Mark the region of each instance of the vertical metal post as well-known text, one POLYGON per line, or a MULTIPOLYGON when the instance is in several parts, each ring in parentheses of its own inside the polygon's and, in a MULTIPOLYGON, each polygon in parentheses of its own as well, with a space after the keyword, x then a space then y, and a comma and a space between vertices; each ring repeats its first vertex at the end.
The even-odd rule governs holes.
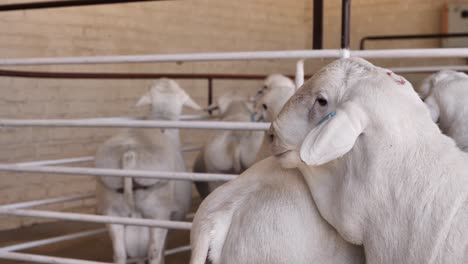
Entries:
POLYGON ((304 60, 298 60, 296 64, 296 71, 295 80, 296 90, 301 86, 303 85, 304 81, 304 60))
POLYGON ((341 48, 344 49, 349 49, 350 43, 350 0, 342 0, 342 10, 341 37, 341 48))
POLYGON ((323 0, 313 0, 313 40, 312 38, 313 45, 313 49, 322 49, 323 47, 323 0))
MULTIPOLYGON (((213 79, 212 78, 208 78, 208 106, 210 106, 212 104, 213 100, 213 89, 212 84, 213 79)), ((211 114, 212 114, 212 110, 209 110, 208 113, 211 114)))

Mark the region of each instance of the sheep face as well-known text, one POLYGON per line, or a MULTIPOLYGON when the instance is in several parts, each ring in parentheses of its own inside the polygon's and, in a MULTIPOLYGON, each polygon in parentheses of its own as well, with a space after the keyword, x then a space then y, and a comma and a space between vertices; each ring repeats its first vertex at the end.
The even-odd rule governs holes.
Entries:
POLYGON ((170 79, 164 78, 155 81, 155 83, 151 86, 150 91, 140 98, 140 99, 136 105, 138 107, 146 105, 151 105, 153 115, 157 117, 161 117, 174 118, 178 117, 182 111, 182 107, 185 106, 192 108, 196 110, 201 110, 201 107, 191 99, 189 95, 174 81, 170 79))
POLYGON ((288 78, 282 75, 278 74, 272 74, 267 77, 264 87, 257 93, 255 116, 256 114, 256 119, 263 120, 267 122, 271 122, 278 114, 288 99, 293 95, 295 91, 295 87, 293 82, 288 78))
POLYGON ((286 104, 272 125, 269 132, 269 138, 271 142, 271 150, 283 167, 299 167, 303 164, 310 165, 321 165, 342 156, 352 149, 359 136, 368 134, 375 135, 379 134, 378 138, 371 139, 382 142, 386 135, 392 138, 400 132, 403 127, 412 127, 405 131, 414 131, 420 122, 428 121, 418 119, 420 115, 430 118, 429 113, 410 84, 401 77, 384 69, 376 67, 362 59, 353 58, 335 61, 321 70, 305 83, 286 104))

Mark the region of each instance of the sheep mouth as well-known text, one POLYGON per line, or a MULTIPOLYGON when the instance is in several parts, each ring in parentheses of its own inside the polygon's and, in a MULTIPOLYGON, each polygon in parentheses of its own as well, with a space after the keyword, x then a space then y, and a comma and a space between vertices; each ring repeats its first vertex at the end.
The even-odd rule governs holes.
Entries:
POLYGON ((274 156, 276 158, 281 158, 285 156, 293 150, 286 150, 284 151, 283 151, 279 153, 275 153, 274 156))

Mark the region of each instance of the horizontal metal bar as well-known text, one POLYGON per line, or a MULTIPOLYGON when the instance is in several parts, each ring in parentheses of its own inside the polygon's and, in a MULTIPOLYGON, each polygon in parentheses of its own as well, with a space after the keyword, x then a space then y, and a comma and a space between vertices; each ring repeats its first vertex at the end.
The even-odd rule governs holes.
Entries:
POLYGON ((85 120, 63 119, 0 119, 0 127, 125 127, 148 128, 159 128, 174 129, 178 128, 189 129, 204 129, 227 130, 268 130, 270 125, 269 123, 246 122, 227 122, 219 121, 221 122, 205 121, 165 121, 159 120, 155 121, 141 120, 85 120))
POLYGON ((85 118, 75 119, 73 120, 88 121, 98 121, 115 120, 119 121, 136 120, 143 120, 143 117, 129 117, 122 116, 118 117, 103 117, 89 118, 85 118))
POLYGON ((447 38, 464 37, 468 37, 468 33, 464 33, 460 32, 462 33, 456 33, 434 34, 420 34, 398 35, 388 35, 372 36, 368 36, 361 38, 360 43, 360 49, 363 50, 365 46, 365 41, 369 41, 370 40, 374 41, 389 40, 415 39, 421 39, 442 38, 447 38))
POLYGON ((63 159, 47 160, 34 161, 28 162, 14 163, 14 165, 25 166, 39 166, 56 165, 65 164, 78 163, 94 161, 94 157, 92 156, 83 156, 85 157, 67 158, 63 159))
MULTIPOLYGON (((84 120, 93 121, 100 121, 115 120, 119 121, 132 120, 144 120, 144 118, 142 117, 130 117, 123 116, 119 117, 103 117, 91 118, 87 118, 73 119, 75 120, 79 120, 86 121, 84 120)), ((179 120, 197 120, 210 119, 215 117, 217 117, 212 115, 206 114, 203 114, 199 115, 181 115, 179 116, 179 120)))
POLYGON ((404 39, 417 39, 438 38, 445 38, 464 37, 468 37, 468 33, 466 32, 462 32, 458 33, 454 33, 434 34, 419 34, 399 35, 389 35, 371 36, 367 36, 362 39, 371 40, 383 40, 404 39))
MULTIPOLYGON (((13 165, 26 166, 43 166, 58 165, 67 164, 78 163, 94 161, 94 156, 82 156, 84 157, 68 158, 63 159, 43 160, 27 162, 13 163, 13 165)), ((184 152, 191 152, 198 151, 202 149, 202 146, 196 145, 192 146, 190 146, 182 147, 181 151, 184 152)))
POLYGON ((92 236, 100 234, 106 233, 107 229, 105 228, 101 228, 99 229, 89 230, 66 235, 58 236, 50 238, 17 244, 0 248, 0 252, 15 251, 23 250, 36 247, 47 245, 59 242, 86 237, 92 236))
POLYGON ((324 58, 339 58, 341 54, 341 50, 295 50, 273 51, 234 52, 212 53, 198 53, 176 54, 146 55, 130 55, 108 56, 69 57, 35 58, 16 58, 18 59, 8 58, 0 59, 0 66, 40 65, 53 65, 76 64, 99 64, 122 63, 144 63, 167 62, 212 61, 250 60, 288 59, 301 59, 324 58))
MULTIPOLYGON (((4 70, 0 68, 0 76, 11 77, 36 78, 72 79, 155 79, 160 78, 183 79, 223 79, 234 80, 238 79, 245 80, 264 80, 268 75, 238 74, 230 74, 198 73, 131 73, 87 72, 55 72, 33 71, 4 70)), ((293 78, 290 74, 288 77, 293 78)))
POLYGON ((204 114, 202 115, 181 115, 179 118, 179 120, 204 120, 216 118, 219 116, 215 115, 204 114))
MULTIPOLYGON (((233 52, 217 53, 198 53, 176 54, 148 55, 129 55, 107 56, 69 57, 41 58, 8 58, 0 59, 0 66, 40 65, 88 64, 134 63, 177 62, 214 61, 249 60, 291 59, 305 59, 340 58, 347 51, 336 49, 330 49, 326 50, 296 50, 274 51, 233 52)), ((468 48, 444 48, 440 49, 398 49, 376 50, 367 51, 363 50, 356 50, 350 52, 352 56, 367 58, 407 58, 450 57, 463 57, 467 56, 468 48)))
POLYGON ((410 67, 400 67, 388 68, 391 70, 396 73, 428 73, 435 72, 443 70, 466 71, 464 72, 468 71, 468 66, 466 65, 453 65, 451 66, 430 66, 410 67))
POLYGON ((156 227, 169 229, 190 230, 192 223, 179 221, 171 221, 151 219, 134 218, 110 216, 99 215, 83 214, 36 210, 12 209, 0 208, 0 214, 19 216, 66 220, 75 221, 109 224, 113 224, 132 225, 139 226, 156 227))
MULTIPOLYGON (((26 162, 17 163, 13 163, 13 165, 26 166, 43 166, 58 165, 67 164, 78 163, 94 161, 94 156, 83 156, 85 157, 67 158, 63 159, 45 160, 26 162)), ((181 151, 184 152, 191 152, 198 151, 202 149, 202 146, 196 145, 192 146, 187 146, 182 148, 181 151)))
POLYGON ((61 197, 45 199, 32 201, 20 202, 17 203, 7 204, 0 205, 0 208, 9 209, 18 209, 34 207, 60 203, 66 202, 70 202, 80 200, 96 198, 94 194, 85 194, 83 195, 74 195, 61 197))
POLYGON ((5 259, 30 262, 36 263, 57 264, 113 264, 108 262, 101 262, 82 260, 67 258, 57 257, 45 256, 33 254, 24 253, 10 252, 0 252, 0 259, 5 259))
POLYGON ((156 179, 175 180, 198 181, 229 181, 234 179, 239 175, 227 174, 194 173, 188 172, 155 171, 135 170, 105 169, 99 168, 68 167, 50 166, 22 166, 6 164, 0 164, 0 171, 36 173, 44 173, 59 174, 81 176, 102 176, 125 177, 135 177, 156 179))
MULTIPOLYGON (((219 74, 184 74, 170 73, 164 74, 142 73, 103 73, 57 72, 18 71, 10 70, 0 70, 0 76, 11 77, 38 78, 81 79, 152 79, 165 77, 173 79, 204 79, 208 78, 219 79, 231 79, 254 80, 262 80, 266 78, 266 75, 219 74)), ((459 65, 455 65, 453 66, 437 66, 419 67, 421 66, 408 67, 394 68, 393 72, 433 72, 438 71, 438 68, 443 69, 450 69, 464 71, 467 66, 459 65)), ((212 115, 181 115, 179 120, 185 120, 206 119, 216 117, 212 115)), ((95 119, 136 120, 141 119, 141 117, 112 117, 108 118, 97 118, 95 119)), ((304 78, 309 79, 312 75, 305 75, 304 78)), ((288 78, 296 78, 289 74, 288 78)))
MULTIPOLYGON (((38 247, 66 241, 76 239, 93 236, 108 232, 106 228, 101 228, 99 229, 89 230, 75 233, 43 239, 34 241, 17 244, 0 248, 0 252, 17 251, 38 247)), ((183 252, 190 251, 191 249, 190 245, 182 246, 166 250, 164 255, 167 256, 172 255, 183 252)))
POLYGON ((376 50, 357 50, 351 51, 351 56, 365 58, 369 59, 386 58, 439 58, 443 57, 448 58, 453 58, 457 57, 461 58, 468 57, 468 48, 436 48, 434 49, 398 49, 376 50))
POLYGON ((183 246, 175 248, 169 249, 165 251, 165 256, 167 256, 183 252, 189 251, 191 250, 191 246, 189 245, 185 246, 183 246))
MULTIPOLYGON (((17 71, 11 70, 0 70, 0 76, 11 77, 40 78, 51 78, 74 79, 152 79, 165 77, 173 79, 204 79, 208 78, 219 79, 231 79, 254 80, 261 80, 266 78, 266 75, 218 74, 183 74, 171 73, 163 74, 141 73, 82 73, 78 72, 74 73, 56 72, 17 71)), ((448 68, 451 69, 464 71, 466 66, 458 65, 453 66, 428 66, 426 71, 423 67, 416 66, 412 67, 402 67, 401 71, 416 72, 432 72, 437 71, 437 68, 444 69, 448 68), (433 69, 429 67, 434 67, 433 69)), ((213 117, 213 115, 181 115, 180 120, 208 119, 213 117)), ((140 117, 111 117, 107 118, 94 118, 97 119, 134 120, 143 119, 140 117)), ((305 75, 305 79, 311 78, 311 75, 305 75)), ((296 78, 289 74, 288 78, 296 78)), ((400 68, 395 68, 394 72, 396 72, 400 68)))
POLYGON ((22 3, 15 3, 0 5, 0 12, 9 11, 25 10, 38 9, 42 9, 57 8, 66 7, 89 6, 96 5, 124 3, 141 2, 151 2, 162 1, 160 0, 59 0, 57 1, 49 1, 22 3))

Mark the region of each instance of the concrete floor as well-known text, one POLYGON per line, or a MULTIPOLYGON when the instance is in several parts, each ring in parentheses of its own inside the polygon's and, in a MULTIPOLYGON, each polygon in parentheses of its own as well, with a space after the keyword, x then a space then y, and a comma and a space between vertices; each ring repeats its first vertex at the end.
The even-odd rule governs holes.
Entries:
MULTIPOLYGON (((111 241, 107 232, 106 233, 84 238, 67 241, 30 249, 19 252, 44 255, 107 262, 112 262, 112 248, 111 241)), ((13 230, 4 231, 0 231, 0 247, 42 239, 89 230, 105 227, 104 225, 87 223, 69 222, 62 222, 40 224, 13 230)), ((170 230, 169 234, 166 249, 169 249, 181 246, 189 245, 189 231, 170 230)), ((190 252, 184 252, 165 257, 166 264, 183 264, 189 262, 190 252)), ((30 262, 3 260, 0 259, 0 264, 29 264, 30 262)), ((200 201, 194 201, 194 210, 199 206, 200 201)))

